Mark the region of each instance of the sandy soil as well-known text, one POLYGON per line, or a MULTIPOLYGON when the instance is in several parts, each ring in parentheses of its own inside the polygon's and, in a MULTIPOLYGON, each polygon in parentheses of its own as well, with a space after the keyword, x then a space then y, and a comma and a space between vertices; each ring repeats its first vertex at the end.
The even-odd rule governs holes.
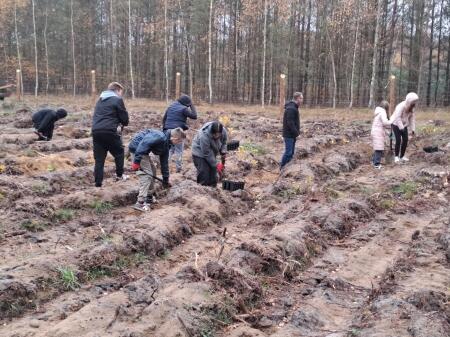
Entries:
MULTIPOLYGON (((36 142, 30 128, 30 112, 5 110, 0 115, 0 335, 12 337, 39 336, 114 336, 121 337, 168 336, 271 337, 324 336, 331 337, 377 336, 450 337, 450 229, 449 196, 450 124, 438 112, 420 120, 417 137, 408 148, 409 164, 387 165, 379 172, 370 166, 370 116, 361 112, 353 121, 350 114, 322 118, 323 111, 312 118, 310 111, 302 121, 303 134, 299 139, 294 160, 280 174, 278 164, 283 147, 279 132, 281 125, 275 113, 248 108, 210 109, 201 107, 201 120, 191 123, 190 140, 202 122, 218 118, 227 124, 232 139, 240 140, 240 149, 229 154, 226 172, 227 179, 245 182, 245 190, 233 192, 198 186, 188 144, 185 154, 183 173, 176 173, 172 162, 171 190, 158 189, 158 202, 150 212, 143 214, 131 209, 137 194, 137 179, 132 172, 129 182, 114 182, 114 162, 108 158, 105 184, 100 190, 93 187, 89 107, 73 103, 71 116, 59 124, 53 142, 36 142), (441 150, 435 153, 424 153, 422 147, 437 144, 441 150)), ((124 135, 125 144, 142 126, 159 128, 162 107, 152 108, 140 102, 130 106, 131 122, 124 135)))

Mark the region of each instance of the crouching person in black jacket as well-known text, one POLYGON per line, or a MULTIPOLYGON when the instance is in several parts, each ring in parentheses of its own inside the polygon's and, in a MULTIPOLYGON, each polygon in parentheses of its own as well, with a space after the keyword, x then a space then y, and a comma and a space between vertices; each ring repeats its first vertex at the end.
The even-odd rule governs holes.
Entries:
POLYGON ((35 130, 34 132, 39 136, 38 140, 50 141, 52 139, 54 130, 55 122, 66 117, 68 112, 64 109, 61 108, 55 111, 51 109, 42 109, 32 114, 32 119, 35 130))
POLYGON ((181 128, 178 128, 165 131, 150 129, 144 130, 135 135, 129 145, 129 150, 133 155, 133 161, 131 169, 137 172, 139 179, 139 193, 137 202, 132 208, 142 211, 148 211, 153 200, 154 184, 154 179, 156 175, 155 167, 149 155, 151 151, 152 153, 159 156, 164 189, 170 187, 169 180, 169 153, 170 147, 182 143, 187 136, 181 128))
POLYGON ((116 82, 113 82, 108 85, 108 89, 102 92, 95 108, 92 125, 93 148, 95 163, 94 175, 95 179, 95 187, 102 187, 104 171, 104 164, 108 151, 112 154, 115 160, 116 172, 116 179, 120 180, 128 178, 123 174, 124 170, 124 148, 118 128, 120 125, 121 129, 129 124, 129 117, 122 98, 124 89, 122 85, 116 82))

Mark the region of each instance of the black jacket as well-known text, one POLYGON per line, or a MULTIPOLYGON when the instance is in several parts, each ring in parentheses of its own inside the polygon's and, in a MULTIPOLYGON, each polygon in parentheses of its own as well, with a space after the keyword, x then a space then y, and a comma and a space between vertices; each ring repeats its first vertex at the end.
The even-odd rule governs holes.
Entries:
POLYGON ((194 106, 191 105, 190 107, 184 105, 178 101, 175 101, 168 107, 163 118, 163 130, 174 129, 180 126, 184 130, 188 130, 187 118, 197 119, 197 112, 194 106))
POLYGON ((285 104, 285 109, 283 117, 283 138, 297 138, 300 134, 300 126, 299 107, 293 100, 285 104))
POLYGON ((36 130, 44 135, 49 140, 52 138, 54 129, 55 122, 59 119, 55 111, 51 109, 42 109, 32 114, 33 125, 36 130))
POLYGON ((119 125, 127 126, 129 122, 129 117, 123 101, 120 97, 113 95, 108 91, 102 93, 96 105, 93 118, 92 127, 92 132, 109 132, 116 133, 119 125))

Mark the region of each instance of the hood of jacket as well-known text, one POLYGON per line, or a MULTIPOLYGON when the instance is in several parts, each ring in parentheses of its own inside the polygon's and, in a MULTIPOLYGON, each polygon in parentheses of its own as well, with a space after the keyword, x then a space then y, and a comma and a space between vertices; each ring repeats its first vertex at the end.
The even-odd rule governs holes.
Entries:
POLYGON ((406 96, 405 103, 406 101, 406 107, 408 107, 412 104, 417 102, 419 99, 418 95, 416 93, 412 92, 410 94, 409 92, 406 96))
POLYGON ((120 97, 112 90, 105 90, 107 91, 103 91, 100 96, 100 99, 103 101, 111 97, 120 97))
POLYGON ((386 112, 386 110, 381 107, 376 107, 374 111, 374 116, 376 116, 383 112, 386 112))

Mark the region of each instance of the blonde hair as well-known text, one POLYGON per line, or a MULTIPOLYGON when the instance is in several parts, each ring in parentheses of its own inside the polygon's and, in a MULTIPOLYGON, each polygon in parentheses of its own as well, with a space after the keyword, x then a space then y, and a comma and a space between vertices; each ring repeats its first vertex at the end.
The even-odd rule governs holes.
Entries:
POLYGON ((122 85, 118 82, 112 82, 109 84, 108 85, 107 89, 110 90, 115 91, 124 90, 124 86, 122 85))
POLYGON ((183 140, 186 139, 186 134, 182 128, 178 127, 176 128, 171 130, 170 133, 171 137, 174 138, 183 140))

